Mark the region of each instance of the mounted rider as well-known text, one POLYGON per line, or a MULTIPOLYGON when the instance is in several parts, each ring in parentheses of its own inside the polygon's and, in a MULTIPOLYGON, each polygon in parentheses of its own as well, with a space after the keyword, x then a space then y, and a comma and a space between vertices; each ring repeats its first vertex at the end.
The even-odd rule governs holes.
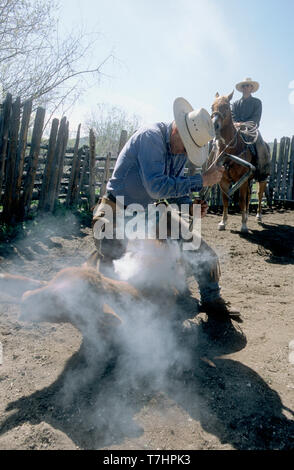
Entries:
POLYGON ((255 177, 257 181, 262 182, 266 180, 270 173, 270 153, 268 145, 264 141, 258 129, 260 123, 262 112, 262 103, 260 99, 252 96, 259 88, 259 83, 247 77, 246 79, 236 84, 236 89, 242 94, 242 98, 236 101, 232 105, 232 116, 235 127, 240 130, 240 133, 244 135, 244 140, 250 142, 251 149, 256 156, 256 163, 255 161, 256 170, 255 177), (252 141, 249 140, 251 136, 252 141))

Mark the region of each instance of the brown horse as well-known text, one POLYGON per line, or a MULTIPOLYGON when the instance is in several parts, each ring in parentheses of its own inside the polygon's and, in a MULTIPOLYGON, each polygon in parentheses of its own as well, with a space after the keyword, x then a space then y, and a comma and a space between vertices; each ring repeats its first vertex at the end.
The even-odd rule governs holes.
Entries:
MULTIPOLYGON (((252 153, 249 148, 240 135, 240 131, 235 128, 232 118, 230 104, 233 94, 233 92, 227 96, 220 96, 216 93, 214 102, 212 106, 212 119, 215 130, 217 146, 216 152, 212 153, 213 159, 217 158, 220 153, 225 149, 226 153, 237 156, 256 166, 256 158, 252 153)), ((225 230, 228 216, 228 205, 229 199, 227 195, 231 184, 236 182, 248 171, 243 167, 236 163, 228 161, 223 177, 220 183, 220 187, 222 191, 223 207, 223 212, 222 219, 218 226, 219 230, 225 230)), ((250 200, 251 196, 251 183, 253 176, 250 179, 244 182, 239 191, 239 202, 242 214, 242 221, 241 232, 245 233, 248 232, 247 224, 250 200)), ((261 223, 261 202, 266 186, 266 181, 259 182, 257 220, 261 223)))

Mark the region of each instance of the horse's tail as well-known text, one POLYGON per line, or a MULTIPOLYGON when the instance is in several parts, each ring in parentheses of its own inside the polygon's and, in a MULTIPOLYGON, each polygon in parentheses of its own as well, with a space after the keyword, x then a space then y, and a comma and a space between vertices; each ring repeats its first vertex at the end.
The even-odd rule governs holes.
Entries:
POLYGON ((24 292, 37 289, 47 284, 48 282, 35 280, 27 277, 5 273, 0 273, 0 291, 13 297, 17 298, 21 298, 24 292))

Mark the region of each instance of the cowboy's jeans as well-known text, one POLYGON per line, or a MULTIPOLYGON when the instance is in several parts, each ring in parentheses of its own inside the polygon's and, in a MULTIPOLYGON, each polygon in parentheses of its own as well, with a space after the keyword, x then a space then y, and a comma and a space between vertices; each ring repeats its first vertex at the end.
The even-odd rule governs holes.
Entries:
MULTIPOLYGON (((118 229, 116 217, 117 205, 108 199, 104 197, 94 210, 93 221, 94 242, 99 255, 99 272, 112 278, 116 277, 114 269, 113 261, 120 259, 126 253, 128 240, 124 238, 117 237, 118 233, 118 229), (107 227, 111 227, 112 234, 109 232, 106 237, 101 239, 101 232, 107 232, 107 227)), ((182 251, 186 269, 186 273, 194 275, 199 287, 200 294, 202 302, 210 302, 220 297, 220 288, 219 284, 220 272, 220 268, 218 258, 213 249, 201 238, 198 249, 192 250, 182 251)), ((184 243, 181 237, 178 241, 182 249, 185 242, 184 243)), ((119 211, 125 211, 122 207, 119 211)), ((128 221, 127 217, 124 221, 128 221)))

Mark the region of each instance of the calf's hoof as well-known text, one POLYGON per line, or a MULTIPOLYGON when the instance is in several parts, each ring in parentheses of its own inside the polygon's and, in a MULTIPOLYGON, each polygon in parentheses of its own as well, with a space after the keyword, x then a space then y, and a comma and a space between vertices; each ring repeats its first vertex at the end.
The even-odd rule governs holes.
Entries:
POLYGON ((224 231, 226 229, 226 225, 225 224, 221 222, 221 223, 218 224, 218 230, 220 231, 224 231))
POLYGON ((261 214, 257 214, 256 217, 256 219, 258 223, 262 223, 262 218, 261 214))
POLYGON ((241 233, 248 233, 248 229, 247 226, 242 226, 241 229, 241 233))

